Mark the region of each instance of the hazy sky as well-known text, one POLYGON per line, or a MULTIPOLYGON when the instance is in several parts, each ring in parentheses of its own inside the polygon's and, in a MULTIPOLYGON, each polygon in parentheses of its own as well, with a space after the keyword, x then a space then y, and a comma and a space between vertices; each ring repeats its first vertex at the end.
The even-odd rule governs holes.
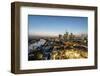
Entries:
POLYGON ((50 35, 54 36, 59 34, 63 34, 62 35, 67 31, 70 33, 78 34, 83 33, 87 33, 88 29, 88 18, 86 17, 78 17, 64 16, 50 16, 36 15, 29 15, 28 18, 28 26, 29 30, 28 28, 29 32, 29 35, 50 35))

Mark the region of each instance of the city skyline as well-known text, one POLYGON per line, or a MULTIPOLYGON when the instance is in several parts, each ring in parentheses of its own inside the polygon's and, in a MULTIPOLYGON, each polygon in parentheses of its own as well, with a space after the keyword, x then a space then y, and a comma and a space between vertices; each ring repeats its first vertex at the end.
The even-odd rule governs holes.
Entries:
POLYGON ((77 34, 87 34, 88 28, 88 18, 86 17, 78 17, 64 16, 49 16, 35 15, 29 15, 28 18, 28 29, 29 27, 28 31, 29 29, 29 35, 34 36, 34 35, 45 36, 58 36, 60 34, 62 35, 67 32, 75 34, 79 35, 77 34))

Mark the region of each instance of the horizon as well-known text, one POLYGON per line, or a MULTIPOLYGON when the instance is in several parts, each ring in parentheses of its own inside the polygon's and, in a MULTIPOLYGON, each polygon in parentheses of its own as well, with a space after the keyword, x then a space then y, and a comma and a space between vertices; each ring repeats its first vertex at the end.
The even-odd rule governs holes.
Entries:
MULTIPOLYGON (((56 35, 27 35, 30 37, 59 37, 59 35, 61 35, 63 36, 65 34, 62 35, 63 34, 60 34, 56 35)), ((79 37, 83 35, 87 36, 89 34, 83 33, 79 34, 73 34, 74 36, 79 37)), ((69 35, 71 34, 70 32, 69 35)))

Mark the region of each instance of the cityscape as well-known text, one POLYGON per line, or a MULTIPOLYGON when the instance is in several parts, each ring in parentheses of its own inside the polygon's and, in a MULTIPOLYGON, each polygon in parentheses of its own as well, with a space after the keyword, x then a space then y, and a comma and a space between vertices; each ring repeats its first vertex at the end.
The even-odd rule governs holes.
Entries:
POLYGON ((88 26, 85 23, 87 22, 87 18, 81 17, 83 18, 77 17, 75 18, 71 17, 57 17, 41 16, 29 16, 29 28, 28 45, 28 59, 29 61, 34 60, 55 60, 72 59, 84 59, 88 58, 88 36, 86 28, 88 26), (74 27, 77 27, 75 28, 71 28, 75 26, 65 26, 63 23, 65 22, 63 20, 62 22, 62 26, 57 26, 51 29, 49 28, 53 25, 58 24, 59 24, 59 22, 61 23, 61 20, 59 21, 59 19, 65 19, 66 20, 65 24, 69 23, 73 25, 77 25, 74 27), (46 27, 47 25, 45 27, 45 23, 46 25, 45 21, 47 20, 48 22, 50 26, 51 25, 51 26, 46 27), (51 20, 51 19, 55 19, 53 18, 57 18, 57 19, 52 21, 56 21, 55 22, 54 24, 51 20), (83 22, 82 28, 78 29, 76 29, 80 27, 78 26, 82 24, 83 22), (37 22, 38 23, 34 23, 37 21, 34 20, 40 21, 40 23, 37 22), (63 28, 63 32, 62 32, 58 30, 57 29, 58 29, 62 30, 63 28), (72 19, 73 23, 69 21, 72 19), (73 30, 68 31, 69 29, 70 28, 73 30), (54 32, 52 34, 52 32, 54 28, 54 32), (40 18, 42 21, 42 22, 39 20, 40 18), (38 29, 36 29, 37 25, 38 27, 38 29), (50 32, 48 32, 49 29, 50 29, 50 32), (49 21, 50 21, 53 23, 51 23, 49 21), (74 22, 75 19, 75 24, 74 22), (48 21, 47 19, 49 19, 48 21), (34 25, 36 24, 36 26, 34 25), (32 28, 33 26, 34 28, 32 28), (46 30, 47 28, 48 30, 46 30), (45 28, 45 31, 44 29, 45 28), (55 31, 56 30, 56 33, 55 31), (40 31, 42 32, 39 32, 40 31), (76 32, 78 33, 75 33, 76 32), (58 19, 58 21, 57 20, 58 19), (57 23, 56 22, 57 21, 57 23))

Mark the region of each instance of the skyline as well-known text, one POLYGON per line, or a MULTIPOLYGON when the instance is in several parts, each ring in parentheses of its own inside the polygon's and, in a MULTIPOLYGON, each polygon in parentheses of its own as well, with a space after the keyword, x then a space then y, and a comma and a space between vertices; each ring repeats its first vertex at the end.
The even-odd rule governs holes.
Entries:
POLYGON ((67 32, 75 34, 87 34, 88 30, 88 18, 86 17, 78 17, 64 16, 51 16, 37 15, 28 15, 28 26, 29 30, 28 28, 29 32, 29 36, 30 35, 34 36, 32 35, 47 36, 58 36, 59 34, 63 35, 66 31, 67 32))

